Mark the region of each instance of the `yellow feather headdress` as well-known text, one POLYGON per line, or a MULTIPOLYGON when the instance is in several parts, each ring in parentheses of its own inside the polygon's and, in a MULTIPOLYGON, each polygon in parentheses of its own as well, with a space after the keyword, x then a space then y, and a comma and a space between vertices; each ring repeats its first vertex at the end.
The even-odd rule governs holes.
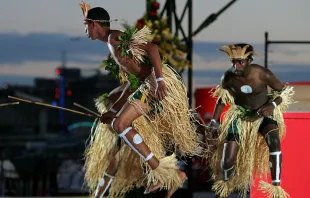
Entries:
POLYGON ((240 47, 236 46, 232 44, 228 46, 221 46, 218 50, 226 53, 230 59, 245 59, 250 55, 260 55, 259 53, 254 51, 250 51, 246 53, 247 49, 248 49, 249 45, 245 45, 241 50, 237 50, 237 48, 242 48, 240 47))
POLYGON ((90 5, 85 3, 83 0, 80 4, 79 2, 79 6, 81 7, 84 17, 84 21, 88 20, 89 21, 105 22, 119 21, 117 19, 111 20, 95 20, 87 18, 88 11, 91 9, 90 5))
POLYGON ((89 4, 86 4, 83 0, 80 4, 79 2, 79 6, 81 7, 85 20, 87 18, 87 14, 88 12, 91 8, 89 4))

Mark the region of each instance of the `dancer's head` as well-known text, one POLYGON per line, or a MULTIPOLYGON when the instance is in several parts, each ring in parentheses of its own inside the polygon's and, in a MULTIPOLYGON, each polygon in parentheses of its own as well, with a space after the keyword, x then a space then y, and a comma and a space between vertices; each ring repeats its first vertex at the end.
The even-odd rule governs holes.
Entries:
POLYGON ((92 8, 87 4, 84 3, 80 4, 80 8, 81 7, 84 14, 84 23, 86 27, 85 26, 85 31, 90 39, 94 40, 105 36, 108 32, 110 28, 110 18, 109 14, 104 8, 98 7, 92 8))
POLYGON ((259 55, 258 53, 254 51, 253 46, 250 45, 245 43, 239 43, 237 44, 232 44, 228 46, 221 46, 219 50, 225 52, 229 57, 231 61, 232 65, 236 70, 243 71, 245 67, 249 66, 253 60, 253 55, 259 55))

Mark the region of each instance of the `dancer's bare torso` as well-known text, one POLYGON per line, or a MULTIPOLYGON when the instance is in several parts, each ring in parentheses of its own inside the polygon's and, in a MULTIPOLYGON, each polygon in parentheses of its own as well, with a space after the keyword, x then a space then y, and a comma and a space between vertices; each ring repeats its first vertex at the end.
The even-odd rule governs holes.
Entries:
POLYGON ((120 31, 114 31, 109 35, 108 44, 107 42, 110 51, 114 59, 119 65, 124 72, 128 74, 133 74, 139 79, 142 81, 149 76, 152 71, 152 68, 148 65, 139 65, 139 63, 131 56, 127 55, 122 57, 121 54, 121 49, 117 48, 117 47, 120 43, 118 36, 121 36, 123 33, 120 31))
POLYGON ((263 67, 256 65, 250 65, 251 69, 248 75, 244 77, 240 77, 236 75, 229 69, 224 75, 223 82, 224 88, 228 89, 235 99, 235 104, 242 106, 248 109, 256 110, 265 104, 269 100, 267 88, 267 82, 265 81, 265 77, 267 74, 263 67))

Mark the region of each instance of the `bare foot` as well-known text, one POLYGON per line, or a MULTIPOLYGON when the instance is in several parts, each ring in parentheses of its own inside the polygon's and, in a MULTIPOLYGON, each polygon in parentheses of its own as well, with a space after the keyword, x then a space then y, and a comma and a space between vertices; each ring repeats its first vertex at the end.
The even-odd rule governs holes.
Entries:
MULTIPOLYGON (((157 183, 159 184, 148 186, 144 193, 144 194, 148 194, 152 192, 154 192, 159 189, 162 185, 161 183, 157 183)), ((179 177, 183 184, 184 180, 185 182, 186 177, 186 173, 182 171, 178 170, 176 170, 178 175, 179 175, 179 177)), ((175 187, 171 189, 167 192, 166 197, 166 198, 170 198, 173 194, 178 188, 179 187, 175 187)))
POLYGON ((163 184, 159 183, 155 185, 152 185, 148 186, 144 192, 144 194, 148 194, 152 192, 153 193, 154 191, 155 193, 157 189, 158 190, 161 186, 163 184))
MULTIPOLYGON (((174 188, 170 189, 167 193, 165 198, 170 198, 175 192, 179 187, 180 186, 175 186, 174 188)), ((186 173, 182 171, 178 170, 177 171, 177 172, 182 182, 182 184, 183 184, 187 177, 186 178, 186 173)))

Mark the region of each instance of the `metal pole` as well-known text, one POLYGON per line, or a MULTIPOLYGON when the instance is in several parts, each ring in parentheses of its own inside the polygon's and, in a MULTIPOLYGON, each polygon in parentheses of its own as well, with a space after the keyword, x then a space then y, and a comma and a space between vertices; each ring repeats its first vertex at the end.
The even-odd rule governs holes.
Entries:
POLYGON ((268 36, 268 32, 265 32, 265 54, 264 58, 265 58, 264 62, 265 68, 268 68, 268 43, 269 45, 268 36))
MULTIPOLYGON (((59 106, 61 107, 65 107, 65 82, 66 58, 67 52, 65 49, 62 53, 62 61, 61 72, 59 82, 59 91, 60 89, 59 96, 59 106)), ((65 119, 64 112, 63 110, 59 110, 59 122, 61 126, 62 129, 65 124, 65 119)), ((61 130, 61 133, 63 133, 66 131, 61 130)))
POLYGON ((280 40, 276 41, 271 41, 269 40, 269 36, 268 32, 265 32, 265 68, 268 68, 268 48, 269 44, 310 44, 310 41, 283 41, 280 40))
POLYGON ((233 0, 231 1, 220 10, 216 13, 214 13, 210 14, 210 16, 206 18, 203 22, 195 31, 191 33, 194 37, 195 36, 201 31, 205 28, 209 26, 211 24, 225 11, 237 1, 238 0, 233 0))
MULTIPOLYGON (((192 55, 193 51, 192 29, 192 13, 193 9, 192 4, 192 0, 188 0, 188 5, 187 3, 188 9, 188 36, 187 40, 188 48, 188 53, 187 57, 189 62, 188 77, 188 88, 189 104, 191 108, 192 106, 192 83, 193 73, 192 69, 193 65, 193 59, 192 55)), ((193 182, 192 165, 192 158, 189 158, 188 161, 188 183, 189 197, 191 198, 193 197, 192 180, 193 182)))
POLYGON ((192 0, 188 0, 188 36, 187 40, 188 48, 188 53, 187 57, 190 65, 189 64, 188 75, 188 85, 189 99, 189 103, 191 107, 192 105, 192 75, 193 77, 192 69, 193 65, 192 64, 193 60, 192 59, 193 46, 192 35, 192 0))
MULTIPOLYGON (((175 20, 175 33, 174 35, 178 37, 179 30, 181 25, 179 21, 178 20, 176 13, 177 13, 176 6, 176 2, 177 1, 173 0, 172 7, 173 5, 173 12, 175 20)), ((170 28, 172 31, 172 26, 170 28)), ((171 16, 172 18, 172 15, 171 16)))
MULTIPOLYGON (((64 107, 66 106, 65 103, 65 74, 61 74, 60 77, 60 88, 59 86, 60 91, 59 104, 60 107, 64 107)), ((64 132, 63 127, 65 124, 65 120, 64 111, 60 109, 59 112, 59 120, 60 124, 62 127, 61 133, 64 133, 65 131, 64 132)))
POLYGON ((172 13, 175 12, 173 5, 174 4, 174 0, 170 0, 166 2, 166 7, 167 5, 166 10, 167 22, 170 29, 170 32, 172 32, 172 13))

